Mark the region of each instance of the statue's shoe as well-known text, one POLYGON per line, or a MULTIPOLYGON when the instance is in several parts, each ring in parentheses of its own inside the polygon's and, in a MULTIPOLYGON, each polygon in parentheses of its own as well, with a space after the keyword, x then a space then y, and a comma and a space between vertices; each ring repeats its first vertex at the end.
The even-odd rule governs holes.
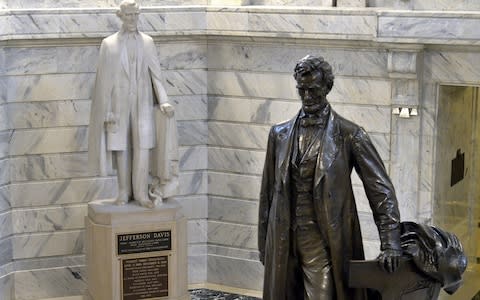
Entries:
POLYGON ((148 208, 154 208, 155 206, 154 202, 150 201, 152 200, 146 199, 148 200, 138 199, 137 202, 142 206, 148 208))
POLYGON ((128 196, 127 192, 124 192, 120 191, 118 196, 116 200, 115 199, 115 204, 118 205, 125 205, 128 201, 128 196))

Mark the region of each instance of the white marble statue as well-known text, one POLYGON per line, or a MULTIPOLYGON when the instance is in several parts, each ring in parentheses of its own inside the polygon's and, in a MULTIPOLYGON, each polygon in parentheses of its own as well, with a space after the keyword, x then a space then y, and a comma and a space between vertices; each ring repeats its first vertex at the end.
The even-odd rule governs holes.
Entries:
POLYGON ((178 186, 178 149, 174 108, 168 101, 166 92, 162 84, 162 75, 153 39, 137 29, 139 7, 135 0, 124 0, 116 14, 122 20, 123 25, 120 31, 104 39, 101 44, 100 53, 92 102, 89 129, 89 164, 94 173, 104 176, 111 175, 116 168, 119 189, 116 204, 122 205, 133 199, 143 206, 152 208, 161 200, 174 196, 178 186))

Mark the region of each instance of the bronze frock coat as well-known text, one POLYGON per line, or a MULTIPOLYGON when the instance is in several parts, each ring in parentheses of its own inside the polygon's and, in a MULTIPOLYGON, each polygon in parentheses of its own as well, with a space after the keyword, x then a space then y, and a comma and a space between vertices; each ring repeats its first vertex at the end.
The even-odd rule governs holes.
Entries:
MULTIPOLYGON (((381 249, 400 249, 399 214, 398 206, 393 186, 388 176, 383 163, 364 129, 340 116, 331 109, 322 139, 322 145, 317 161, 314 178, 313 199, 317 222, 326 236, 331 255, 334 281, 337 299, 344 300, 365 299, 365 291, 349 289, 347 285, 348 273, 348 263, 350 259, 364 259, 362 240, 356 206, 350 176, 354 167, 362 181, 373 212, 373 216, 380 234, 381 249)), ((289 177, 292 148, 293 150, 295 124, 299 115, 290 120, 276 125, 271 128, 269 135, 259 203, 259 223, 258 242, 261 259, 265 265, 263 300, 278 300, 287 299, 287 291, 303 278, 294 278, 293 272, 287 272, 291 239, 290 234, 290 208, 291 190, 289 177)))

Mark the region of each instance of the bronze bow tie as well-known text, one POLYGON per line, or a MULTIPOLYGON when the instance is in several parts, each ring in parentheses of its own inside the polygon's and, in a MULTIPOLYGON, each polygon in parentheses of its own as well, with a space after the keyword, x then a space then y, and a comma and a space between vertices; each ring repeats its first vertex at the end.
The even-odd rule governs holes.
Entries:
POLYGON ((302 127, 306 127, 318 125, 318 126, 322 127, 325 125, 325 121, 323 119, 316 117, 305 117, 300 120, 300 124, 302 127))

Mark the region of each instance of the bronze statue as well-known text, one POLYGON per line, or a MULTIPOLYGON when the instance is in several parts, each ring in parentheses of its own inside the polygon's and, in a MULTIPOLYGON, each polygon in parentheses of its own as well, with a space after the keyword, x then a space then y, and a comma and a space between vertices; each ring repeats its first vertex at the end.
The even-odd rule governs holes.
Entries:
POLYGON ((293 119, 274 126, 270 129, 260 197, 258 242, 261 260, 265 267, 263 300, 294 300, 333 299, 346 300, 367 299, 367 290, 348 288, 348 268, 350 260, 364 260, 364 255, 360 229, 350 176, 354 167, 363 183, 381 239, 381 253, 378 260, 383 269, 392 272, 397 269, 402 252, 400 242, 400 217, 394 189, 380 157, 364 129, 338 115, 331 107, 326 98, 333 86, 334 78, 331 66, 323 58, 308 55, 299 61, 293 70, 303 107, 293 119))

